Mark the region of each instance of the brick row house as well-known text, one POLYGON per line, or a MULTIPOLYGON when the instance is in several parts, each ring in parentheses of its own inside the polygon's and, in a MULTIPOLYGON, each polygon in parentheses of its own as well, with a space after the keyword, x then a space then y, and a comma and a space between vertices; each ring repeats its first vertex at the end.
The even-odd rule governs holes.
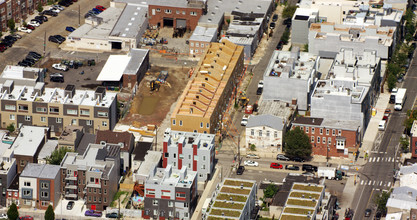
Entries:
MULTIPOLYGON (((8 30, 7 24, 8 20, 13 19, 16 23, 20 22, 25 19, 30 15, 36 13, 37 5, 38 7, 39 2, 43 5, 44 5, 48 2, 45 0, 0 0, 0 30, 4 32, 8 30)), ((16 27, 18 26, 17 24, 16 27)))
POLYGON ((312 155, 319 155, 329 157, 348 157, 348 154, 357 152, 362 140, 360 123, 358 121, 348 120, 341 120, 329 119, 306 117, 297 117, 292 123, 291 129, 298 127, 305 132, 308 136, 312 145, 312 155))

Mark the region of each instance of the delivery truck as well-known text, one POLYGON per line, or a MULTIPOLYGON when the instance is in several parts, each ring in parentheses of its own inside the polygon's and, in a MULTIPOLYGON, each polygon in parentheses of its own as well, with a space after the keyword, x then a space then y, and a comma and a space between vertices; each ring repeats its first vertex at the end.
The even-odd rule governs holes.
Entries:
POLYGON ((400 88, 397 93, 395 97, 395 104, 394 109, 397 111, 401 111, 405 102, 406 98, 406 89, 404 88, 400 88))
POLYGON ((318 167, 318 169, 317 173, 318 177, 322 177, 327 179, 331 179, 340 180, 342 179, 342 172, 338 170, 334 167, 318 167))

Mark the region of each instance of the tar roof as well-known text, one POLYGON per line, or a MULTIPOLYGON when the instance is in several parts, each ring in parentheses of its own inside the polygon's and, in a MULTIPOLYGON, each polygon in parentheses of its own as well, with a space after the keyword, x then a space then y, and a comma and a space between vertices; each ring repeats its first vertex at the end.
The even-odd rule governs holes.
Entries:
POLYGON ((15 140, 11 147, 15 149, 14 153, 17 155, 34 156, 40 146, 45 137, 45 133, 48 132, 49 128, 48 127, 44 127, 30 126, 24 125, 20 128, 20 132, 18 136, 15 140))
POLYGON ((128 132, 114 132, 110 130, 98 130, 97 133, 95 144, 101 144, 102 140, 103 141, 110 144, 116 144, 123 143, 124 146, 121 148, 121 152, 122 151, 130 152, 130 148, 135 143, 131 143, 134 142, 133 134, 132 134, 128 132))
POLYGON ((44 164, 40 164, 30 163, 26 165, 24 169, 20 175, 20 177, 30 177, 35 178, 50 179, 54 179, 58 175, 60 170, 60 166, 58 165, 44 164))
POLYGON ((38 155, 38 160, 40 159, 44 159, 49 156, 51 156, 51 153, 57 148, 58 144, 58 140, 48 140, 44 145, 38 155))
POLYGON ((323 122, 323 118, 304 117, 300 116, 301 117, 297 117, 292 123, 292 124, 303 125, 311 125, 320 126, 322 123, 323 122))
POLYGON ((91 143, 95 143, 96 138, 96 134, 84 133, 83 137, 82 137, 80 142, 77 148, 77 152, 80 154, 84 154, 84 153, 89 145, 91 143))
POLYGON ((138 142, 132 153, 132 155, 136 155, 135 156, 133 159, 133 160, 138 161, 144 161, 145 159, 145 155, 147 155, 148 149, 149 151, 152 145, 152 142, 138 142))
POLYGON ((272 128, 276 130, 283 130, 284 125, 285 121, 281 118, 275 116, 269 115, 256 115, 249 117, 248 122, 246 126, 248 128, 256 127, 261 126, 266 126, 272 128))

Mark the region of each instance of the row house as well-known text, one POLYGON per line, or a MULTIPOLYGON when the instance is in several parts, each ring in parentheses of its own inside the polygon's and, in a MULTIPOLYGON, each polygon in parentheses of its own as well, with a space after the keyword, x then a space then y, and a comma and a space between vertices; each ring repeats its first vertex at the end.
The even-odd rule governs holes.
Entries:
POLYGON ((20 1, 10 0, 1 0, 0 3, 0 31, 6 32, 8 29, 7 24, 8 20, 12 19, 16 22, 20 22, 28 17, 28 15, 31 15, 35 13, 38 5, 39 3, 43 5, 44 5, 48 2, 45 0, 24 0, 20 1))
POLYGON ((361 129, 359 121, 340 120, 306 117, 297 117, 292 123, 292 129, 298 127, 307 134, 311 142, 313 155, 319 155, 329 157, 348 157, 348 153, 355 153, 358 151, 361 141, 361 129))
POLYGON ((88 209, 104 211, 111 203, 114 195, 118 189, 118 181, 120 177, 120 146, 109 144, 104 145, 96 144, 90 144, 83 154, 72 152, 68 152, 63 159, 60 166, 61 180, 61 191, 63 194, 65 199, 74 200, 84 199, 88 209))
POLYGON ((187 220, 191 218, 197 203, 197 183, 196 178, 198 173, 194 171, 189 171, 186 166, 179 170, 173 168, 170 164, 165 168, 154 168, 151 173, 145 184, 145 191, 144 210, 142 216, 145 219, 180 219, 187 220))
POLYGON ((163 150, 163 167, 165 168, 169 165, 176 169, 182 169, 184 166, 193 171, 197 171, 198 177, 198 181, 204 182, 209 180, 214 170, 215 152, 215 135, 211 134, 205 134, 189 132, 184 132, 172 131, 168 128, 164 135, 163 150))

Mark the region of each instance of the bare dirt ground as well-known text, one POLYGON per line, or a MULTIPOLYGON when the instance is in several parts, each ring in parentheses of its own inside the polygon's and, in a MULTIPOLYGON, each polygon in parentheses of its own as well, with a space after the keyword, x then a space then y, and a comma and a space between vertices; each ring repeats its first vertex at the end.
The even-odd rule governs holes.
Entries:
POLYGON ((131 107, 126 117, 119 122, 122 124, 133 125, 137 127, 140 126, 145 126, 149 124, 154 124, 159 126, 165 118, 170 109, 171 105, 175 102, 182 92, 189 79, 187 74, 189 69, 180 67, 164 67, 152 66, 148 73, 141 82, 138 90, 132 102, 131 107), (166 70, 170 73, 165 84, 161 84, 159 91, 155 91, 151 92, 149 85, 150 81, 155 80, 162 70, 166 70))

